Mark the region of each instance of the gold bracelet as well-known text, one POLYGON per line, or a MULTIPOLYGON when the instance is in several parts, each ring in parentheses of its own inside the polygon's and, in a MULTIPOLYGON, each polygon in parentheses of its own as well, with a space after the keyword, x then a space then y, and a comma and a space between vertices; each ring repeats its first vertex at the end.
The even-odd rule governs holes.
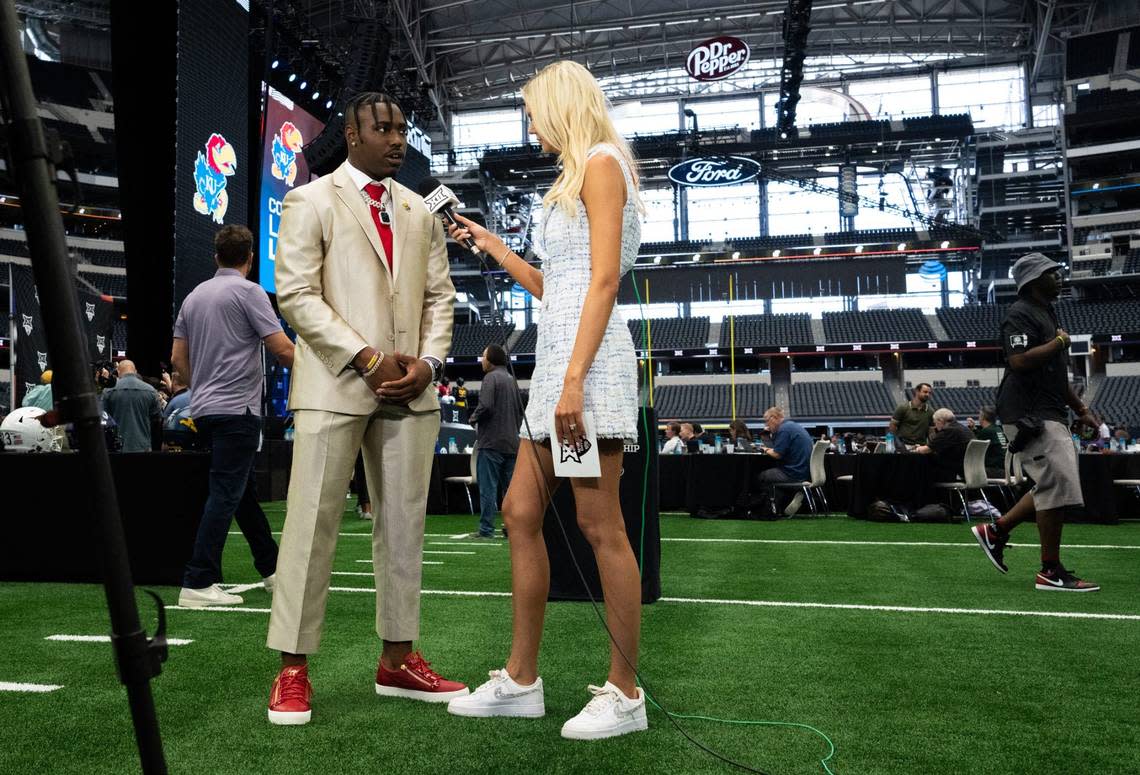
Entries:
POLYGON ((1062 335, 1057 335, 1056 339, 1061 343, 1062 347, 1063 348, 1067 348, 1068 344, 1064 337, 1060 336, 1062 335))
POLYGON ((502 259, 497 262, 502 266, 504 265, 505 261, 509 258, 513 251, 507 246, 506 251, 502 259))
POLYGON ((377 351, 378 355, 374 356, 375 360, 375 364, 370 364, 369 368, 361 375, 366 378, 371 376, 378 370, 384 359, 384 353, 380 351, 377 351))

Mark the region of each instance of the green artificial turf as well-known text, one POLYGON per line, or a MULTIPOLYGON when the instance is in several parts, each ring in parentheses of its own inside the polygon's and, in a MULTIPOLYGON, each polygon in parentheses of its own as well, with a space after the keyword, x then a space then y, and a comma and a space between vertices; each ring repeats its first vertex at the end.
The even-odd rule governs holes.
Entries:
MULTIPOLYGON (((741 605, 739 601, 1140 615, 1140 524, 1067 526, 1065 543, 1132 548, 1066 548, 1065 563, 1105 587, 1095 594, 1043 593, 1032 589, 1037 555, 1033 525, 1021 527, 1008 554, 1009 576, 996 573, 963 525, 883 525, 836 517, 775 522, 699 521, 669 514, 661 518, 663 596, 702 602, 660 602, 644 607, 641 667, 658 700, 677 714, 802 723, 826 732, 838 749, 828 766, 839 774, 1046 773, 1093 775, 1137 772, 1138 719, 1136 658, 1140 619, 1048 618, 1026 615, 741 605)), ((452 718, 443 707, 375 696, 372 683, 380 644, 373 630, 374 594, 333 592, 320 651, 311 661, 314 719, 305 727, 273 727, 266 721, 266 701, 278 660, 264 645, 268 614, 213 611, 169 611, 169 636, 195 641, 175 647, 153 687, 171 773, 695 773, 732 771, 685 740, 659 710, 651 709, 649 732, 589 744, 561 740, 559 727, 587 701, 586 684, 604 682, 608 659, 607 639, 588 603, 550 604, 540 669, 545 681, 547 717, 537 720, 452 718)), ((117 681, 109 644, 45 641, 52 634, 107 634, 109 626, 100 586, 7 583, 0 588, 0 681, 60 684, 65 688, 48 694, 0 693, 0 773, 130 773, 139 768, 124 690, 117 681)), ((509 645, 510 598, 424 594, 422 651, 444 675, 476 684, 505 661, 509 645)), ((434 591, 510 591, 507 542, 451 538, 475 528, 476 517, 429 516, 426 550, 474 554, 427 554, 423 588, 434 591)), ((805 729, 686 720, 683 727, 725 755, 771 773, 822 773, 828 743, 805 729)), ((367 573, 371 542, 361 535, 342 536, 333 570, 367 573)), ((231 534, 224 557, 228 584, 257 582, 244 539, 231 534)), ((336 587, 372 588, 369 576, 333 576, 336 587)), ((247 607, 268 608, 268 593, 258 588, 242 593, 247 607)), ((346 513, 342 533, 367 533, 371 526, 346 513)), ((282 503, 266 507, 276 530, 284 519, 282 503)), ((177 588, 157 589, 168 605, 176 604, 177 588)), ((153 620, 148 598, 138 595, 145 621, 153 620)))

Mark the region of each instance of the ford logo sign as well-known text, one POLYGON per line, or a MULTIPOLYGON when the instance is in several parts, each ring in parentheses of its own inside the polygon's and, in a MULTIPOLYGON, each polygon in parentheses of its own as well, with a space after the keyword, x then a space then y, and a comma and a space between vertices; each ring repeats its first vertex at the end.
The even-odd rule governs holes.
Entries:
POLYGON ((761 167, 757 162, 747 157, 729 156, 725 157, 711 157, 692 159, 678 164, 671 168, 668 174, 670 180, 680 185, 687 186, 708 187, 734 185, 754 180, 760 175, 761 167))
POLYGON ((725 78, 742 69, 749 61, 750 51, 748 44, 739 38, 728 36, 721 36, 704 41, 692 49, 686 60, 686 69, 690 76, 701 81, 711 81, 725 78))

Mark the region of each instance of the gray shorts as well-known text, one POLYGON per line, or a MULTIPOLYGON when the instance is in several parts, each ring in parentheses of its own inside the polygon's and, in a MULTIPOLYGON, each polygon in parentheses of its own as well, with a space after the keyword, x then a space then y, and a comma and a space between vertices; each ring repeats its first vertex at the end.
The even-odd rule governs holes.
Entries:
MULTIPOLYGON (((1077 455, 1069 429, 1064 424, 1054 421, 1045 421, 1042 433, 1030 441, 1019 454, 1023 470, 1036 484, 1033 490, 1035 510, 1047 510, 1083 506, 1083 498, 1080 481, 1077 455)), ((1011 424, 1002 426, 1011 444, 1018 434, 1016 426, 1011 424)))

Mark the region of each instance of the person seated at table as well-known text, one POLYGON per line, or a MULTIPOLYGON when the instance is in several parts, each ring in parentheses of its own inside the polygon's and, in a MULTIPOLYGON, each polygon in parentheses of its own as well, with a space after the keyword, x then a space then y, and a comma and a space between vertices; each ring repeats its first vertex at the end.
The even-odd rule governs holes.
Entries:
POLYGON ((950 482, 964 477, 963 462, 967 446, 974 437, 970 431, 957 422, 955 415, 950 409, 942 408, 933 413, 933 421, 934 429, 929 442, 916 448, 914 452, 921 454, 931 454, 933 458, 935 481, 950 482))
POLYGON ((894 411, 888 429, 897 439, 896 443, 901 442, 911 447, 927 443, 933 418, 932 389, 928 383, 921 383, 914 388, 911 400, 899 405, 894 411))
POLYGON ((730 442, 737 451, 748 452, 752 451, 754 442, 752 434, 743 420, 738 419, 731 422, 729 428, 729 434, 730 442))
POLYGON ((702 442, 707 444, 703 428, 700 423, 694 422, 690 424, 691 430, 691 435, 686 441, 687 448, 689 453, 699 453, 702 442))
POLYGON ((666 440, 660 454, 683 454, 685 447, 684 441, 681 437, 682 427, 680 423, 674 422, 670 422, 666 427, 665 432, 666 440))
POLYGON ((689 423, 681 423, 680 426, 679 436, 683 443, 684 447, 683 452, 687 453, 695 451, 690 445, 690 441, 694 439, 695 434, 694 431, 693 424, 689 423))
POLYGON ((773 406, 766 410, 763 416, 766 428, 772 436, 770 446, 763 449, 763 453, 780 462, 779 466, 765 470, 759 475, 760 483, 769 487, 773 510, 778 514, 782 507, 784 515, 791 516, 798 511, 803 499, 802 491, 796 492, 789 503, 783 504, 777 494, 789 490, 775 488, 778 483, 808 481, 810 474, 809 464, 813 445, 811 436, 799 423, 786 419, 781 407, 773 406))
POLYGON ((997 422, 996 408, 990 406, 985 406, 980 409, 977 424, 971 417, 967 422, 968 429, 972 431, 976 439, 990 441, 990 446, 986 449, 985 464, 988 476, 998 478, 1004 477, 1004 463, 1005 453, 1008 441, 1003 429, 997 422))

